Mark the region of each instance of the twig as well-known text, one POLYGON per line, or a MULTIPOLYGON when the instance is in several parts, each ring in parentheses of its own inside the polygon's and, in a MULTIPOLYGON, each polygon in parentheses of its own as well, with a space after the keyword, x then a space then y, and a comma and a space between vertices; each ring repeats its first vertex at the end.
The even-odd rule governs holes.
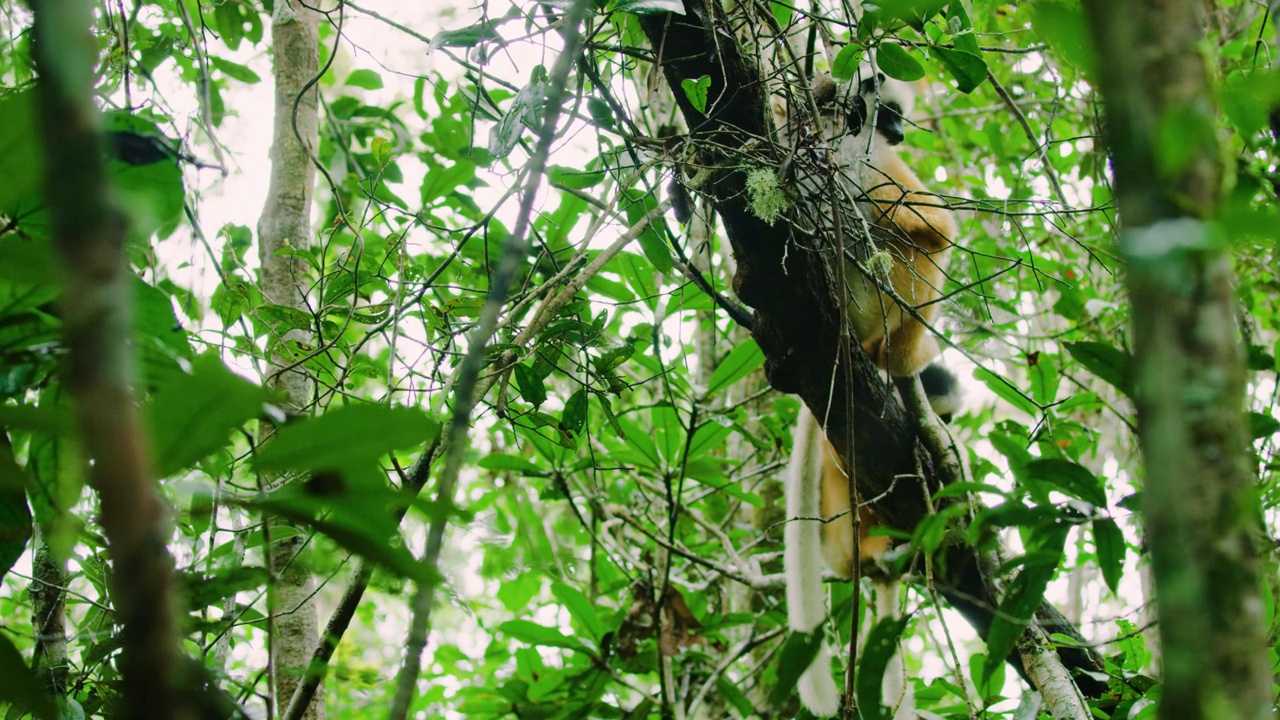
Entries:
MULTIPOLYGON (((454 411, 447 433, 444 467, 438 480, 437 498, 430 523, 422 563, 429 577, 439 574, 437 568, 449 511, 453 504, 454 492, 466 448, 472 412, 476 401, 475 390, 486 347, 495 329, 512 280, 524 259, 533 205, 543 176, 562 110, 568 77, 580 41, 579 28, 589 4, 587 0, 575 0, 563 19, 564 49, 559 56, 549 77, 545 100, 545 113, 537 144, 528 164, 529 170, 514 230, 504 244, 503 253, 490 287, 489 296, 459 369, 454 398, 454 411)), ((413 615, 404 662, 398 675, 390 719, 405 720, 413 697, 429 630, 432 603, 436 582, 430 581, 419 585, 412 602, 413 615)))

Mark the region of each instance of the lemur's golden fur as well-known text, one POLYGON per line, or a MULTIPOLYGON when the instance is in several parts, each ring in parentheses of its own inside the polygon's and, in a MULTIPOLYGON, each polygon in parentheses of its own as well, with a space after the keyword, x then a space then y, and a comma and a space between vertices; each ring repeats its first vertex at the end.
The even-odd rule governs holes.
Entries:
MULTIPOLYGON (((882 280, 897 298, 886 294, 854 264, 846 264, 848 315, 854 333, 875 363, 895 377, 921 373, 939 354, 938 344, 925 325, 903 306, 909 306, 929 324, 935 316, 956 226, 951 212, 938 197, 930 193, 893 147, 902 140, 902 117, 909 111, 912 97, 897 95, 902 89, 876 78, 857 87, 849 133, 837 141, 840 166, 851 176, 865 217, 885 232, 876 234, 880 259, 870 264, 888 271, 882 280)), ((787 592, 791 629, 800 632, 814 632, 825 619, 825 596, 820 579, 822 559, 838 575, 852 578, 855 546, 864 560, 879 558, 891 545, 889 538, 867 534, 877 523, 871 508, 859 507, 860 539, 855 544, 848 477, 818 421, 806 408, 799 418, 791 460, 788 467, 786 553, 787 592), (824 520, 818 533, 815 512, 824 520)), ((803 704, 816 716, 835 715, 840 695, 830 675, 829 655, 824 645, 797 685, 803 704)), ((944 404, 955 399, 939 395, 934 404, 939 413, 953 412, 944 404)), ((899 684, 898 695, 908 692, 899 684)), ((884 601, 893 602, 886 591, 884 601)))

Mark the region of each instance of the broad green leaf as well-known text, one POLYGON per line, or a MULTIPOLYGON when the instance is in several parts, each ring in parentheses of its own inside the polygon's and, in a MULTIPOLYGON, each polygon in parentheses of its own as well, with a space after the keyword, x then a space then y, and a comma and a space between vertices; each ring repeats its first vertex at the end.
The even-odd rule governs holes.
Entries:
POLYGON ((775 19, 780 27, 785 28, 790 24, 794 15, 794 8, 792 5, 779 2, 771 2, 770 7, 775 19))
POLYGON ((192 364, 191 372, 176 374, 157 390, 148 408, 155 462, 159 477, 166 477, 193 464, 209 454, 227 446, 232 431, 262 414, 267 398, 265 391, 227 369, 215 354, 200 356, 192 364))
MULTIPOLYGON (((42 180, 44 171, 43 159, 35 122, 35 92, 33 88, 0 96, 0 179, 0 213, 8 218, 22 218, 43 204, 42 180)), ((7 238, 0 238, 1 243, 7 238)), ((1 273, 9 272, 6 268, 1 273)))
POLYGON ((864 49, 859 44, 850 43, 841 49, 832 63, 831 71, 834 78, 841 81, 847 81, 855 76, 862 60, 864 49))
POLYGON ((974 378, 984 383, 991 391, 1017 409, 1033 417, 1037 416, 1041 410, 1032 401, 1015 386, 1003 378, 983 368, 977 368, 974 372, 974 378))
POLYGON ((552 593, 571 615, 576 620, 589 632, 592 639, 598 642, 603 638, 606 631, 604 626, 597 616, 594 604, 580 591, 576 588, 556 580, 552 585, 552 593))
POLYGON ((25 495, 27 479, 23 470, 17 463, 7 442, 0 440, 0 582, 21 556, 32 536, 32 514, 25 495))
POLYGON ((732 350, 713 372, 708 382, 707 395, 711 396, 739 381, 764 363, 765 358, 757 343, 754 339, 749 338, 732 350))
MULTIPOLYGON (((792 694, 802 674, 813 662, 825 640, 823 628, 819 627, 812 633, 791 632, 779 654, 776 666, 777 681, 770 695, 771 704, 776 707, 785 704, 792 694)), ((814 668, 818 672, 831 672, 829 668, 814 668)))
POLYGON ((372 463, 393 450, 424 446, 431 441, 440 428, 438 423, 425 413, 415 408, 368 404, 355 404, 333 409, 317 417, 285 425, 278 430, 275 436, 261 446, 254 461, 257 468, 265 470, 327 470, 349 467, 354 464, 372 463))
POLYGON ((1092 373, 1126 395, 1130 394, 1130 377, 1131 357, 1123 351, 1109 344, 1097 342, 1064 343, 1068 353, 1079 363, 1092 373))
POLYGON ((1065 494, 1104 509, 1107 504, 1105 491, 1101 482, 1093 473, 1077 463, 1062 459, 1050 458, 1036 460, 1027 464, 1025 469, 1030 478, 1050 484, 1056 489, 1065 494))
POLYGON ((515 640, 536 646, 557 647, 577 651, 590 652, 589 648, 576 638, 568 636, 558 629, 549 627, 530 621, 517 619, 502 623, 496 629, 500 632, 515 640))
POLYGON ((711 82, 711 77, 705 75, 695 79, 686 78, 681 81, 681 87, 691 104, 701 113, 705 113, 707 104, 708 94, 711 82))
MULTIPOLYGON (((661 217, 657 217, 656 222, 652 223, 639 234, 638 239, 645 256, 658 272, 663 273, 670 271, 673 266, 670 248, 662 231, 664 226, 661 217)), ((639 223, 652 211, 657 208, 657 200, 652 194, 636 189, 625 191, 625 198, 622 202, 628 222, 633 226, 639 223)))
POLYGON ((546 472, 534 463, 524 458, 512 455, 500 453, 493 453, 481 459, 477 464, 480 468, 491 470, 508 470, 531 474, 539 474, 546 472))
POLYGON ((0 632, 0 703, 9 704, 11 712, 32 714, 41 720, 59 720, 59 714, 53 700, 43 691, 44 683, 39 682, 7 634, 0 632))
POLYGON ((863 718, 876 718, 888 720, 893 712, 882 704, 882 682, 887 667, 898 646, 898 642, 910 618, 906 616, 901 618, 883 619, 874 626, 868 635, 863 649, 860 655, 858 672, 856 680, 859 710, 863 718))
POLYGON ((523 363, 515 364, 513 373, 516 386, 523 400, 529 403, 535 408, 540 407, 547 397, 545 385, 540 375, 529 366, 523 363))
POLYGON ((945 67, 948 72, 957 82, 957 89, 962 93, 969 94, 983 83, 987 76, 987 65, 981 55, 961 50, 935 46, 930 49, 930 53, 945 67))
POLYGON ((607 176, 603 170, 585 171, 559 165, 553 165, 548 170, 548 178, 552 183, 573 189, 584 189, 592 187, 603 181, 607 176))
POLYGON ((987 636, 988 656, 985 675, 991 675, 995 665, 1002 663, 1014 649, 1015 644, 1042 601, 1046 587, 1053 577, 1062 558, 1061 549, 1066 537, 1066 530, 1061 530, 1044 539, 1042 551, 1028 554, 1024 559, 1023 568, 1010 584, 995 616, 987 636))
POLYGON ((248 84, 255 84, 261 82, 261 78, 258 74, 248 67, 214 55, 210 55, 209 58, 213 66, 218 70, 227 76, 235 80, 248 84))
POLYGON ((924 67, 905 48, 895 43, 883 43, 877 47, 876 61, 878 68, 891 78, 906 82, 918 80, 924 76, 924 67))
POLYGON ((1031 24, 1036 36, 1047 44, 1056 55, 1071 65, 1084 71, 1091 78, 1097 78, 1097 58, 1091 41, 1081 3, 1077 0, 1037 0, 1031 4, 1031 24))
POLYGON ((1251 440, 1257 441, 1266 438, 1280 431, 1280 420, 1270 415, 1252 411, 1246 413, 1251 440))
POLYGON ((572 394, 565 404, 561 420, 563 426, 567 431, 576 435, 581 433, 586 424, 588 412, 588 405, 589 393, 584 389, 580 389, 572 394))
POLYGON ((1094 538, 1098 561, 1105 582, 1113 593, 1118 593, 1118 584, 1122 576, 1127 549, 1123 534, 1115 520, 1110 518, 1098 518, 1093 521, 1094 538))
POLYGON ((346 79, 344 85, 357 87, 369 90, 374 90, 381 89, 384 85, 381 76, 376 72, 370 69, 365 68, 361 68, 353 71, 346 79))
POLYGON ((952 37, 957 49, 980 56, 981 50, 975 34, 973 25, 962 0, 952 0, 947 8, 948 32, 952 37))

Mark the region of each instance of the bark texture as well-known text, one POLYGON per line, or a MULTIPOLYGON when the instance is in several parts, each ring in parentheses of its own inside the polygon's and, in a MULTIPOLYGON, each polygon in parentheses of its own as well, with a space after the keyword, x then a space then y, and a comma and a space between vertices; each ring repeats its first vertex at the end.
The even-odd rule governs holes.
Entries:
MULTIPOLYGON (((929 512, 924 485, 931 495, 941 486, 943 463, 920 442, 915 424, 869 359, 859 352, 850 352, 844 322, 834 255, 824 257, 823 242, 785 220, 770 224, 756 216, 748 206, 744 168, 766 165, 781 167, 786 159, 767 142, 772 132, 767 92, 753 59, 745 54, 718 4, 684 0, 685 15, 649 14, 639 18, 670 87, 679 89, 683 79, 711 78, 705 113, 694 107, 683 92, 674 92, 694 144, 700 151, 699 164, 712 168, 710 178, 698 189, 710 198, 723 222, 738 264, 733 286, 739 298, 756 311, 753 334, 766 357, 766 375, 775 389, 798 394, 817 416, 825 418, 828 436, 846 467, 855 467, 862 497, 884 497, 873 506, 878 519, 888 526, 909 531, 929 512)), ((936 588, 985 637, 999 603, 973 549, 955 544, 944 550, 936 567, 936 588)), ((1068 670, 1097 671, 1096 658, 1086 651, 1058 647, 1057 653, 1068 670)), ((1091 675, 1073 675, 1086 698, 1104 695, 1107 685, 1091 675)), ((1050 619, 1049 631, 1080 635, 1048 605, 1040 615, 1050 619)), ((1015 652, 1008 660, 1026 677, 1023 659, 1015 652)))
POLYGON ((1246 374, 1237 332, 1229 245, 1207 223, 1218 211, 1224 169, 1218 141, 1208 59, 1204 55, 1204 6, 1197 0, 1086 0, 1085 5, 1101 62, 1101 87, 1106 109, 1106 137, 1112 153, 1134 327, 1133 389, 1146 468, 1145 519, 1155 579, 1164 675, 1160 718, 1253 720, 1268 717, 1270 682, 1261 613, 1257 502, 1242 411, 1246 374))
POLYGON ((131 386, 133 376, 130 343, 130 272, 125 259, 126 219, 112 198, 104 162, 105 151, 93 91, 97 46, 90 31, 93 5, 82 0, 33 0, 38 122, 46 161, 45 192, 53 225, 53 239, 63 261, 67 284, 61 307, 68 354, 66 382, 75 401, 80 438, 91 465, 88 476, 101 501, 100 520, 108 540, 116 621, 122 624, 123 717, 162 720, 189 717, 179 696, 180 669, 173 591, 173 562, 166 549, 169 528, 164 508, 153 485, 153 476, 131 386))
MULTIPOLYGON (((284 250, 305 248, 310 244, 312 202, 315 171, 311 158, 318 141, 318 97, 313 83, 319 72, 319 14, 297 0, 277 0, 272 18, 272 45, 275 80, 275 108, 269 191, 258 224, 260 284, 266 302, 293 308, 311 315, 306 298, 310 280, 306 264, 284 250)), ((302 532, 288 532, 285 539, 272 539, 270 565, 275 575, 270 611, 272 615, 273 695, 281 710, 289 702, 306 669, 318 640, 319 625, 313 576, 297 556, 307 536, 302 532)), ((302 367, 275 371, 268 383, 284 392, 290 413, 305 414, 312 402, 313 386, 302 367)), ((312 341, 306 332, 296 330, 273 340, 272 363, 285 369, 299 358, 298 346, 312 341)), ((318 720, 325 717, 322 686, 303 717, 318 720)), ((274 430, 264 426, 264 437, 274 430)))

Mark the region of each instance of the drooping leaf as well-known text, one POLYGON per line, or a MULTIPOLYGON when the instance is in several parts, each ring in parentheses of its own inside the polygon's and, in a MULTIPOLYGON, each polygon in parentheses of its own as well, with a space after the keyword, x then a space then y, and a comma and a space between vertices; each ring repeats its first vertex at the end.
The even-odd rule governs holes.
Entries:
POLYGON ((930 49, 930 53, 945 67, 948 72, 957 82, 957 90, 968 95, 986 80, 988 68, 985 61, 980 54, 976 54, 962 50, 935 46, 930 49))
POLYGON ((583 625, 593 639, 598 642, 604 635, 606 629, 597 616, 594 604, 578 589, 562 582, 557 581, 552 583, 552 593, 556 598, 566 609, 573 618, 583 625))
POLYGON ((354 464, 371 463, 393 450, 422 446, 428 443, 439 430, 439 424, 423 411, 414 408, 369 404, 356 404, 330 410, 321 416, 285 425, 259 449, 254 461, 256 467, 265 470, 325 470, 348 467, 354 464))
POLYGON ((860 714, 865 718, 876 718, 887 720, 892 716, 892 710, 883 705, 882 686, 884 675, 892 656, 897 650, 899 640, 909 621, 909 615, 899 618, 889 618, 878 621, 868 635, 859 659, 859 665, 856 683, 860 714))
POLYGON ((1107 505, 1105 492, 1101 481, 1091 472, 1077 463, 1065 459, 1050 458, 1036 460, 1027 464, 1026 471, 1032 479, 1048 483, 1061 492, 1075 498, 1102 508, 1107 505))
POLYGON ((764 363, 764 356, 755 340, 749 338, 732 350, 713 372, 708 382, 707 395, 713 395, 737 382, 764 363))
POLYGON ((911 82, 918 80, 924 76, 924 68, 916 58, 912 56, 910 52, 897 43, 882 43, 878 48, 876 63, 879 69, 892 78, 906 82, 911 82))
POLYGON ((836 80, 847 81, 855 76, 863 56, 863 46, 851 43, 841 49, 832 63, 832 75, 836 80))
POLYGON ((1098 561, 1104 580, 1113 593, 1118 593, 1118 584, 1122 576, 1127 549, 1123 534, 1115 520, 1110 518, 1098 518, 1093 521, 1094 538, 1098 561))
MULTIPOLYGON (((775 707, 784 704, 794 691, 802 674, 812 663, 825 641, 824 630, 820 627, 812 633, 791 632, 778 655, 776 670, 777 681, 770 695, 771 702, 775 707)), ((816 668, 820 672, 830 672, 830 668, 816 668)))
POLYGON ((204 355, 193 361, 190 374, 178 373, 157 390, 147 412, 152 430, 152 443, 158 476, 167 477, 227 445, 231 432, 261 414, 267 399, 265 391, 227 369, 217 355, 204 355))
POLYGON ((1110 344, 1089 341, 1066 343, 1065 347, 1070 355, 1093 374, 1128 396, 1130 392, 1131 356, 1110 344))
POLYGON ((0 632, 0 701, 11 705, 11 710, 20 713, 30 713, 42 720, 60 720, 54 701, 43 691, 44 683, 39 682, 7 635, 0 632))

